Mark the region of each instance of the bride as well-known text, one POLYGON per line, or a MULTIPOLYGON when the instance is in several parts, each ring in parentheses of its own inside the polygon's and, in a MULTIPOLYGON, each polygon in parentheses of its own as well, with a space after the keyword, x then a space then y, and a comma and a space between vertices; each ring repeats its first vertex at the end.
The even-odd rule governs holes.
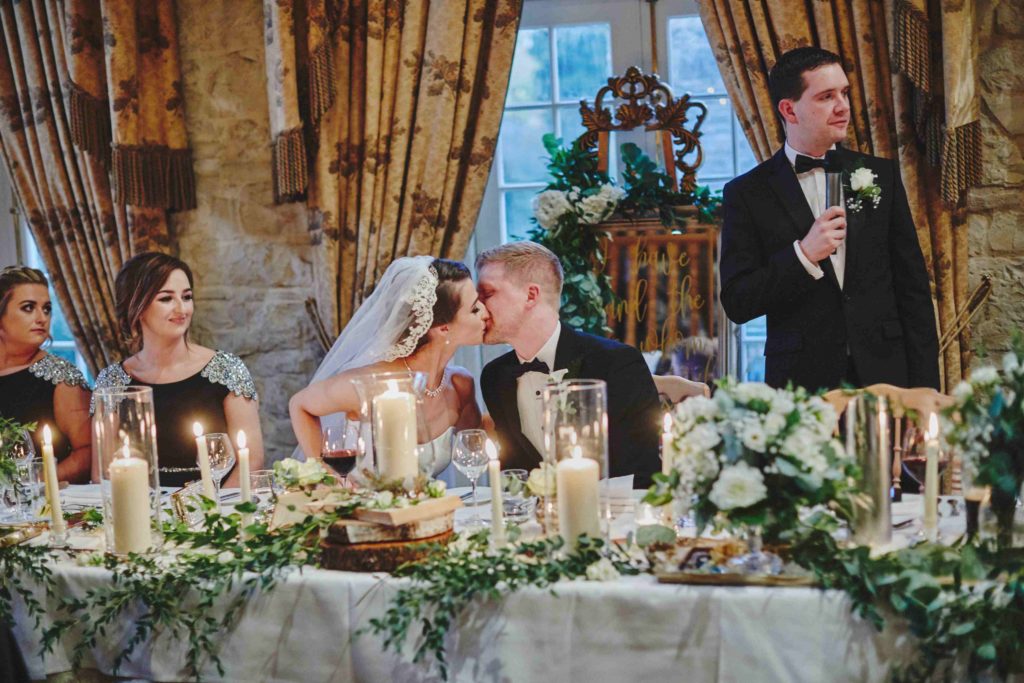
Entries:
POLYGON ((358 419, 360 405, 352 377, 370 372, 423 372, 427 378, 423 408, 436 455, 432 475, 437 476, 451 460, 451 437, 455 430, 479 427, 481 416, 475 398, 474 379, 464 368, 448 365, 459 346, 481 344, 489 314, 478 298, 469 270, 463 263, 426 256, 396 258, 387 269, 370 297, 360 306, 319 367, 310 385, 290 398, 289 409, 292 425, 300 448, 307 458, 320 458, 321 424, 340 424, 346 419, 358 419))

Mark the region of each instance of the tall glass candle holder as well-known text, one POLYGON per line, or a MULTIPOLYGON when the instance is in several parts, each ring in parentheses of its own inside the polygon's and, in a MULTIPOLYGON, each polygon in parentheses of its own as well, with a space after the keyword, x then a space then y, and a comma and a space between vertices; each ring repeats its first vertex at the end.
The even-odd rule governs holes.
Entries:
POLYGON ((107 551, 117 555, 152 552, 162 548, 160 485, 152 388, 147 387, 100 387, 94 392, 93 441, 93 456, 99 464, 99 476, 104 512, 104 527, 107 551))
POLYGON ((370 425, 366 447, 366 456, 360 466, 372 469, 378 477, 390 480, 415 478, 419 473, 431 477, 435 466, 442 454, 436 452, 426 424, 424 402, 426 375, 421 372, 389 372, 360 374, 352 380, 360 400, 360 418, 362 423, 370 425))
POLYGON ((856 461, 861 471, 861 489, 863 494, 855 510, 853 529, 853 538, 859 545, 884 546, 891 542, 892 536, 890 487, 891 479, 889 427, 889 416, 885 397, 862 393, 850 400, 845 415, 845 429, 847 454, 856 461))
POLYGON ((543 417, 544 459, 555 468, 557 505, 549 506, 557 509, 559 533, 569 549, 575 547, 581 534, 608 541, 612 511, 607 488, 609 475, 608 452, 607 387, 605 381, 585 379, 550 384, 543 390, 543 417))

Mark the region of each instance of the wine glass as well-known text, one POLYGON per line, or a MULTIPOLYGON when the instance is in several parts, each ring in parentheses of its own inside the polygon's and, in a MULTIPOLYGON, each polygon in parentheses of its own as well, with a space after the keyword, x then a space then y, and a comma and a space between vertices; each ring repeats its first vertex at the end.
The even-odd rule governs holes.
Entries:
POLYGON ((456 435, 453 451, 453 457, 452 461, 460 472, 470 480, 472 487, 472 503, 474 510, 473 520, 468 528, 475 529, 483 526, 479 513, 477 501, 477 483, 480 476, 486 468, 488 463, 488 456, 485 449, 487 440, 487 433, 480 429, 468 429, 460 432, 456 435))
POLYGON ((211 474, 214 482, 216 499, 219 505, 222 479, 228 474, 235 465, 236 459, 234 447, 228 435, 223 433, 209 433, 204 436, 211 469, 211 474))
POLYGON ((339 475, 343 486, 348 486, 348 476, 354 469, 361 454, 359 427, 359 423, 349 419, 344 426, 328 426, 322 429, 321 456, 322 462, 339 475))

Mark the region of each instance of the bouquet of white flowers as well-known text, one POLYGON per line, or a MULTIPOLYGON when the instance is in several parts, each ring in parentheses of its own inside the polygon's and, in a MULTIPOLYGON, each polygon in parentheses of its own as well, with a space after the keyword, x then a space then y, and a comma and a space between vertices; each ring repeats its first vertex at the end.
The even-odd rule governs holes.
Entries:
POLYGON ((672 473, 668 476, 658 475, 646 501, 661 505, 674 497, 684 510, 692 507, 699 528, 712 527, 731 530, 762 529, 769 541, 797 524, 800 509, 823 505, 849 510, 857 468, 833 435, 837 419, 834 409, 826 401, 803 390, 775 389, 761 383, 740 383, 727 379, 720 382, 714 398, 692 397, 677 405, 672 414, 671 432, 674 449, 672 473))

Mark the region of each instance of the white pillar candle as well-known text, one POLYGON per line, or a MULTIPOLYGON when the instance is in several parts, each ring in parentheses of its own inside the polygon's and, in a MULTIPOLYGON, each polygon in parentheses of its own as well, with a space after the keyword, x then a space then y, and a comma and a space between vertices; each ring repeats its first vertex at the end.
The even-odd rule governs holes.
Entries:
POLYGON ((503 502, 500 469, 500 463, 495 445, 492 440, 487 439, 485 449, 489 459, 488 464, 488 475, 491 491, 491 542, 494 547, 503 547, 506 541, 503 513, 503 502))
POLYGON ((664 428, 661 439, 662 465, 662 473, 668 475, 673 467, 675 452, 671 431, 672 421, 672 417, 670 413, 664 414, 664 428))
POLYGON ((416 451, 416 407, 415 398, 411 393, 399 391, 396 380, 387 380, 388 390, 373 398, 373 410, 375 425, 375 449, 378 459, 378 474, 385 479, 403 479, 407 477, 415 477, 418 473, 418 461, 416 451))
POLYGON ((43 443, 42 454, 46 496, 51 514, 51 532, 56 535, 62 535, 66 530, 66 525, 62 512, 59 490, 59 483, 57 475, 56 461, 52 445, 52 434, 49 425, 45 425, 42 432, 43 436, 43 443))
POLYGON ((926 460, 925 481, 923 527, 926 538, 932 542, 937 538, 938 509, 938 469, 939 447, 938 435, 939 431, 937 415, 932 413, 929 419, 929 426, 926 439, 926 460))
POLYGON ((121 456, 113 458, 109 470, 114 540, 114 552, 123 554, 143 552, 152 546, 151 521, 148 462, 132 455, 126 439, 121 456))
POLYGON ((200 423, 195 422, 193 426, 193 432, 196 437, 197 451, 197 460, 200 470, 202 485, 203 495, 212 500, 216 501, 216 494, 213 482, 209 457, 204 436, 203 428, 200 423))
POLYGON ((244 431, 240 430, 237 436, 238 456, 240 483, 240 501, 244 503, 251 502, 250 475, 250 453, 247 444, 246 436, 244 431))
POLYGON ((599 504, 598 486, 599 482, 599 467, 596 461, 583 457, 580 445, 572 448, 572 457, 561 460, 556 466, 556 484, 559 520, 559 531, 567 547, 575 547, 579 535, 586 534, 594 539, 600 537, 599 504))

